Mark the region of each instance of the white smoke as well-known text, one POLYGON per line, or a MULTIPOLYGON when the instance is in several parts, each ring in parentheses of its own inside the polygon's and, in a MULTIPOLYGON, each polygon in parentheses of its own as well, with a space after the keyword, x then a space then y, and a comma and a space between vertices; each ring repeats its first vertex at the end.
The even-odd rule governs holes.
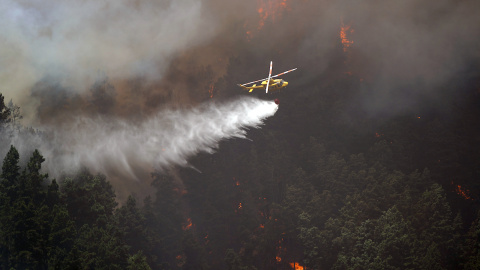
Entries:
POLYGON ((107 175, 113 171, 117 175, 137 179, 137 172, 143 170, 164 169, 175 165, 188 166, 188 158, 200 152, 206 152, 211 153, 217 148, 220 141, 231 137, 246 138, 246 128, 257 128, 262 124, 264 119, 274 115, 279 107, 272 101, 244 97, 225 103, 208 102, 191 109, 164 110, 140 123, 130 123, 119 119, 91 118, 80 117, 67 125, 43 127, 45 136, 35 138, 19 136, 14 137, 12 144, 18 148, 20 153, 26 152, 28 148, 36 147, 45 158, 44 169, 54 176, 75 171, 84 166, 95 172, 103 173, 107 175))
POLYGON ((99 72, 107 74, 112 80, 119 79, 142 77, 155 80, 161 78, 172 58, 185 49, 208 40, 217 30, 202 1, 191 0, 181 1, 164 0, 160 1, 141 0, 73 1, 47 0, 43 1, 27 0, 23 1, 9 0, 1 0, 0 5, 0 93, 4 94, 7 100, 12 98, 25 110, 30 88, 37 82, 47 76, 51 76, 61 81, 62 85, 77 92, 86 91, 94 82, 99 72))

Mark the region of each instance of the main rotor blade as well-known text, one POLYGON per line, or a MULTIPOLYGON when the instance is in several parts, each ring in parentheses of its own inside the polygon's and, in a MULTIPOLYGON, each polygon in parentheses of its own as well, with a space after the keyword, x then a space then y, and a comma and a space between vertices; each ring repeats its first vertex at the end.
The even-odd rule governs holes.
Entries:
POLYGON ((258 80, 243 84, 240 85, 245 86, 246 86, 246 85, 261 81, 263 81, 269 78, 265 78, 263 79, 258 80))
POLYGON ((278 74, 271 77, 274 78, 285 74, 296 70, 298 68, 294 68, 294 69, 289 70, 278 74))
MULTIPOLYGON (((271 78, 275 78, 277 77, 285 74, 296 70, 298 68, 293 68, 295 69, 291 69, 287 71, 277 74, 273 76, 271 76, 271 78)), ((258 80, 243 84, 240 85, 245 86, 246 86, 246 85, 261 81, 267 80, 269 78, 266 78, 258 80)))
POLYGON ((266 87, 266 93, 268 93, 269 83, 271 78, 272 68, 273 61, 271 61, 270 66, 269 76, 268 79, 266 87))

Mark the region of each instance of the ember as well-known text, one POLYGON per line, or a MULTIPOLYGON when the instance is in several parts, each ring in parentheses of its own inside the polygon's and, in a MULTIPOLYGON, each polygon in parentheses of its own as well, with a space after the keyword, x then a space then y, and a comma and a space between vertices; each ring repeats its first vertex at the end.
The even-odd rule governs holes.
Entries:
POLYGON ((354 31, 355 30, 351 29, 351 25, 344 25, 343 20, 342 20, 340 32, 340 37, 344 52, 347 52, 348 50, 354 42, 353 41, 348 39, 347 37, 347 33, 353 33, 354 31))
POLYGON ((213 98, 214 88, 214 84, 212 84, 214 83, 210 84, 208 92, 209 92, 209 94, 210 98, 213 98))
MULTIPOLYGON (((282 12, 288 8, 287 1, 289 0, 258 0, 258 5, 257 12, 259 16, 259 20, 255 30, 258 31, 257 32, 263 28, 267 20, 275 21, 275 19, 280 17, 282 12)), ((247 22, 244 26, 246 30, 247 40, 250 41, 254 34, 251 29, 247 22)))
MULTIPOLYGON (((455 188, 455 192, 459 195, 463 197, 464 199, 469 200, 473 200, 473 198, 469 196, 469 192, 470 192, 469 190, 464 188, 460 185, 456 185, 455 188)), ((452 183, 453 185, 453 182, 452 183)))
POLYGON ((183 230, 189 230, 192 226, 193 225, 192 222, 191 218, 188 218, 187 220, 187 224, 183 226, 182 227, 183 230))

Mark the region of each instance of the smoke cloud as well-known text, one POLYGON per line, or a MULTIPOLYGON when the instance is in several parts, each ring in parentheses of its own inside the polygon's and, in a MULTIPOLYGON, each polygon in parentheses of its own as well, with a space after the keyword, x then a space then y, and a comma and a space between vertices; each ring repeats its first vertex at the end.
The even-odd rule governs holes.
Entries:
POLYGON ((134 0, 106 1, 25 1, 8 0, 0 2, 0 57, 1 61, 0 76, 0 92, 24 105, 29 104, 29 90, 37 82, 48 77, 60 82, 62 86, 72 91, 83 93, 97 80, 99 73, 106 74, 113 80, 141 77, 151 80, 155 80, 162 76, 173 57, 189 47, 202 43, 215 33, 215 25, 200 1, 156 1, 134 0))
MULTIPOLYGON (((361 89, 345 103, 345 112, 354 105, 372 114, 397 114, 426 99, 441 104, 457 89, 445 86, 460 73, 466 73, 480 65, 479 37, 480 27, 480 2, 475 0, 377 1, 248 0, 244 1, 200 0, 148 0, 64 1, 5 0, 0 2, 0 93, 21 107, 25 123, 44 131, 44 138, 17 139, 20 148, 36 144, 47 157, 47 168, 54 171, 84 165, 99 171, 118 171, 118 176, 135 177, 155 164, 161 167, 170 163, 185 166, 187 157, 201 151, 211 151, 222 138, 244 135, 241 127, 257 126, 257 122, 244 122, 237 112, 244 106, 242 113, 268 107, 273 104, 243 99, 236 102, 204 104, 211 96, 219 100, 238 94, 231 89, 236 84, 267 77, 269 60, 274 61, 274 73, 298 67, 298 71, 287 75, 286 80, 293 77, 288 88, 301 87, 307 95, 321 91, 332 80, 357 80, 361 89), (342 26, 350 26, 346 34, 351 46, 343 49, 339 32, 342 26), (188 107, 195 109, 167 109, 188 107)), ((297 96, 297 91, 285 92, 285 97, 297 96)), ((315 107, 316 100, 309 98, 309 107, 315 107)), ((268 114, 255 116, 260 120, 274 113, 268 114)))
MULTIPOLYGON (((479 36, 474 34, 480 31, 479 2, 474 0, 429 0, 419 3, 413 0, 401 1, 369 1, 354 2, 346 0, 329 1, 255 0, 228 2, 218 0, 186 1, 161 0, 79 1, 62 1, 4 0, 0 5, 0 92, 22 107, 23 114, 35 124, 36 109, 46 100, 32 94, 31 88, 40 80, 52 80, 76 95, 89 96, 89 87, 105 74, 118 92, 116 101, 133 100, 139 94, 147 97, 136 106, 143 108, 151 97, 175 95, 174 102, 191 103, 199 102, 198 91, 208 92, 206 87, 228 71, 230 57, 239 57, 238 69, 244 71, 234 83, 249 81, 260 73, 265 74, 270 60, 275 61, 274 70, 279 72, 294 67, 299 67, 299 83, 308 84, 312 79, 331 71, 331 67, 345 62, 345 70, 370 83, 365 95, 354 99, 374 112, 405 107, 424 97, 436 98, 436 89, 473 65, 479 65, 480 54, 478 50, 479 36), (349 25, 348 39, 353 42, 347 56, 340 57, 338 50, 340 43, 339 31, 342 25, 349 25), (211 67, 210 82, 195 81, 199 69, 211 67), (124 82, 140 79, 147 88, 124 82), (194 92, 188 82, 199 86, 194 92)), ((65 104, 48 104, 49 107, 61 107, 65 104)))

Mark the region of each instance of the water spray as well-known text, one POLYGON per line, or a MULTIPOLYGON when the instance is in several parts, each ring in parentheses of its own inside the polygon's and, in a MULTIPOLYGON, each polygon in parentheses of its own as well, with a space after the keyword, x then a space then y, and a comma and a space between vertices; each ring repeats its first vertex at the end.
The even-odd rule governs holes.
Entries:
POLYGON ((44 167, 51 175, 55 176, 75 171, 82 167, 86 167, 95 172, 106 174, 113 171, 117 175, 137 179, 136 170, 142 170, 165 169, 174 166, 189 166, 187 159, 201 152, 213 153, 218 147, 220 141, 231 138, 246 138, 246 128, 259 128, 266 118, 274 115, 279 107, 272 101, 267 101, 249 97, 243 97, 229 102, 209 102, 189 109, 165 110, 161 111, 139 123, 130 123, 123 120, 108 118, 93 118, 79 117, 70 123, 62 126, 49 126, 43 127, 45 136, 40 139, 25 138, 18 136, 13 139, 14 146, 26 149, 38 148, 46 160, 44 167))

